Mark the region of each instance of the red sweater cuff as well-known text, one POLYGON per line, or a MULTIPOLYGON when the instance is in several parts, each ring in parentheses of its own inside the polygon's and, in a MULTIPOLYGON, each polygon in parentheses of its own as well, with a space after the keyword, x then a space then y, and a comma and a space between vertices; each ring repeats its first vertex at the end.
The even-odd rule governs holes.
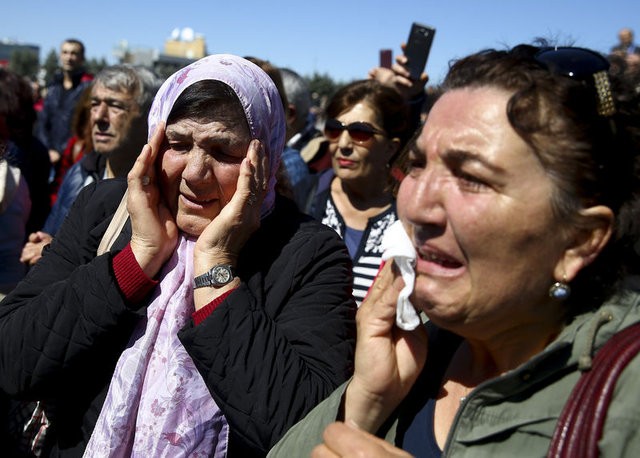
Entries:
POLYGON ((224 293, 203 307, 192 314, 192 318, 195 325, 199 325, 205 319, 223 302, 225 298, 235 290, 235 288, 224 293))
POLYGON ((128 302, 136 304, 142 301, 147 295, 159 282, 149 278, 140 267, 131 249, 129 243, 125 248, 113 257, 112 264, 117 283, 128 302))

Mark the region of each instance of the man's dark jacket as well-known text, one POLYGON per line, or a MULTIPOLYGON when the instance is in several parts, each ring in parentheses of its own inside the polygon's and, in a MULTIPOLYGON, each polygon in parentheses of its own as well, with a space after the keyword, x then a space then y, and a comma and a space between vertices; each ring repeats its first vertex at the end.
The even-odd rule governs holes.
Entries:
POLYGON ((39 114, 36 126, 36 134, 40 141, 45 144, 48 149, 54 149, 62 154, 72 133, 71 130, 71 122, 75 108, 83 92, 93 79, 93 76, 83 71, 78 71, 72 77, 73 85, 71 89, 67 90, 63 87, 62 74, 57 74, 53 82, 47 89, 47 93, 42 110, 39 114))

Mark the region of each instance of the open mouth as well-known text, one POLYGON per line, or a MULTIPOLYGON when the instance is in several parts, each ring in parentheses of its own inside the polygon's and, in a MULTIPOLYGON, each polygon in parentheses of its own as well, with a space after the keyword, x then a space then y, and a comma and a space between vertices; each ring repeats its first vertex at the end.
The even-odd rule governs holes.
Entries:
POLYGON ((182 200, 186 205, 191 206, 204 207, 212 203, 216 200, 215 198, 207 199, 202 199, 190 196, 184 195, 186 194, 181 194, 181 196, 180 196, 182 200))
POLYGON ((445 268, 450 269, 455 269, 459 268, 463 266, 463 264, 456 260, 452 258, 441 253, 436 252, 429 250, 419 250, 419 258, 430 263, 433 263, 445 268))

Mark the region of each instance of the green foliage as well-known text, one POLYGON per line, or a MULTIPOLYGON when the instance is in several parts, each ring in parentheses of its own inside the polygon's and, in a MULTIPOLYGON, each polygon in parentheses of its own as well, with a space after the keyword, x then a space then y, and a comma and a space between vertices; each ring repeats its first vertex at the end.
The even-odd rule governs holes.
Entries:
POLYGON ((11 54, 10 63, 10 69, 19 75, 26 77, 32 80, 35 80, 39 69, 38 53, 26 48, 14 50, 11 54))
POLYGON ((55 49, 51 49, 46 58, 43 67, 45 71, 45 79, 46 85, 51 84, 54 76, 59 67, 59 60, 58 55, 55 49))
POLYGON ((91 73, 91 74, 95 75, 101 71, 104 68, 108 66, 108 64, 105 58, 104 57, 99 60, 94 58, 86 60, 86 66, 87 72, 91 73))
POLYGON ((162 79, 166 79, 182 67, 183 66, 177 66, 173 64, 165 63, 156 63, 153 69, 157 76, 162 79))
POLYGON ((325 105, 330 99, 341 87, 345 85, 344 83, 334 81, 327 73, 320 74, 316 72, 311 77, 304 77, 307 79, 312 96, 313 104, 320 109, 324 109, 325 105))

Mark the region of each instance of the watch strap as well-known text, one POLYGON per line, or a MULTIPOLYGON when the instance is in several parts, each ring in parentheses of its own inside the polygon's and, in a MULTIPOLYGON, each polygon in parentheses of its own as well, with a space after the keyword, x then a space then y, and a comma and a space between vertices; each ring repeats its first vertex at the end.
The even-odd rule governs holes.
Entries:
POLYGON ((193 285, 194 289, 204 287, 218 287, 223 286, 231 282, 235 277, 233 270, 233 266, 224 264, 214 266, 206 272, 194 278, 193 285), (222 269, 228 272, 228 277, 225 281, 221 282, 217 280, 215 273, 218 269, 222 269))

